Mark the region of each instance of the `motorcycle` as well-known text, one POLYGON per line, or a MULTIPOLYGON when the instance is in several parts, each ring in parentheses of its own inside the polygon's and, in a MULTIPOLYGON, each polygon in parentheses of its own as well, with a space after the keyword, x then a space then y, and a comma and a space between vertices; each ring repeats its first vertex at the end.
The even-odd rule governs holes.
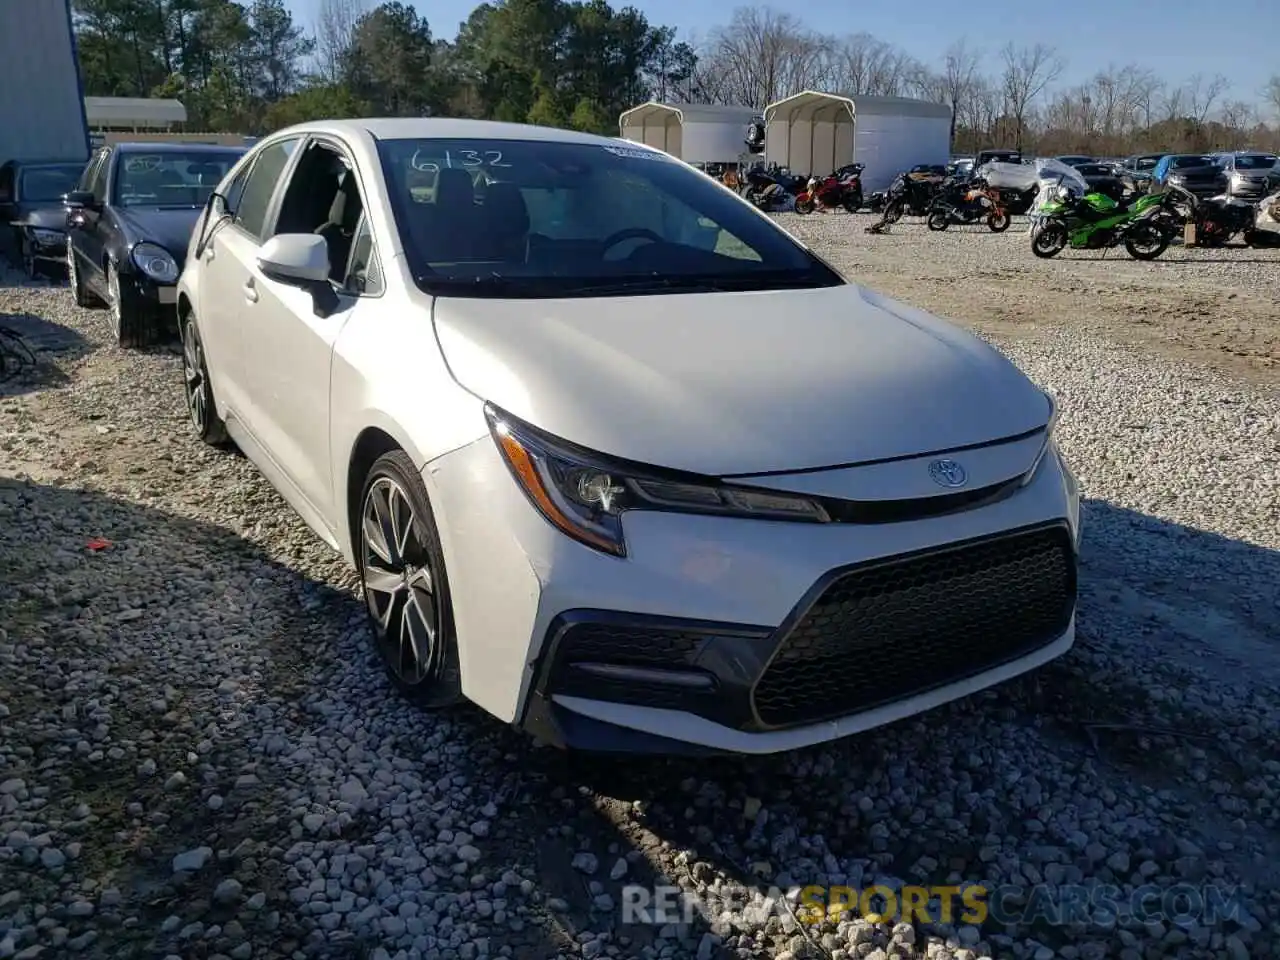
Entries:
POLYGON ((1103 194, 1093 192, 1081 194, 1059 189, 1036 211, 1037 217, 1031 232, 1032 253, 1041 258, 1052 258, 1069 246, 1073 249, 1105 249, 1123 245, 1132 258, 1142 260, 1154 260, 1168 248, 1170 237, 1153 219, 1160 208, 1160 196, 1143 195, 1128 203, 1120 203, 1103 194))
POLYGON ((900 173, 891 184, 886 194, 882 217, 884 224, 892 224, 897 222, 905 215, 925 217, 930 213, 935 191, 934 186, 926 181, 915 179, 906 173, 900 173))
POLYGON ((782 209, 790 205, 797 183, 795 178, 779 168, 754 167, 747 170, 738 180, 741 196, 762 210, 768 212, 782 209))
POLYGON ((990 232, 998 233, 1007 230, 1011 222, 1010 214, 992 198, 991 193, 981 180, 966 183, 960 182, 944 189, 935 199, 926 224, 931 231, 944 231, 951 225, 970 225, 985 219, 990 232))
POLYGON ((1257 205, 1248 201, 1222 196, 1202 200, 1186 189, 1174 184, 1166 184, 1161 213, 1156 216, 1164 226, 1182 232, 1187 224, 1193 225, 1195 244, 1204 247, 1222 247, 1238 234, 1242 234, 1245 243, 1252 247, 1256 232, 1255 227, 1258 210, 1257 205))
POLYGON ((842 208, 851 213, 856 213, 863 204, 863 192, 861 182, 861 174, 864 168, 863 164, 856 163, 844 166, 826 178, 810 177, 805 190, 795 196, 795 212, 799 214, 810 214, 816 209, 828 209, 842 208))

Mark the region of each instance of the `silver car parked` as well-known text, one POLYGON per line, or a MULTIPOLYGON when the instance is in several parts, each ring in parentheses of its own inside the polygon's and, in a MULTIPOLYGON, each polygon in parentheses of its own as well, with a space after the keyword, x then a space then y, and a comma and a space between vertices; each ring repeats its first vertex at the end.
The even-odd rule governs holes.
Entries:
POLYGON ((1228 196, 1252 200, 1260 199, 1280 188, 1280 169, 1277 165, 1277 155, 1259 152, 1243 152, 1220 155, 1219 160, 1228 179, 1228 196))

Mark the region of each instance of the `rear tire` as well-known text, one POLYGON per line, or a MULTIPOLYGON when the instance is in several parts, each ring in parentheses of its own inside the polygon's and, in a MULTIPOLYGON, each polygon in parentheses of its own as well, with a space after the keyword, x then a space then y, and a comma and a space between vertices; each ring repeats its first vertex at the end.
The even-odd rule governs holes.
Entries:
POLYGON ((220 447, 225 446, 229 440, 224 421, 219 417, 208 371, 207 364, 194 313, 188 313, 183 319, 181 334, 183 354, 184 395, 186 399, 188 412, 193 428, 200 439, 211 446, 220 447))
POLYGON ((935 211, 929 215, 927 222, 928 229, 936 232, 945 231, 949 225, 949 217, 944 211, 935 211))
POLYGON ((1007 230, 1011 224, 1011 217, 1006 211, 1000 210, 991 213, 987 219, 987 224, 990 231, 994 233, 1001 233, 1007 230))
POLYGON ((1066 247, 1068 240, 1067 228, 1061 222, 1049 221, 1037 225, 1032 231, 1032 253, 1039 258, 1047 259, 1055 257, 1066 247))
POLYGON ((363 588, 376 651, 393 686, 408 699, 427 708, 449 707, 462 699, 461 680, 450 592, 438 532, 423 483, 411 459, 398 448, 378 458, 370 469, 361 494, 357 529, 352 531, 354 552, 363 588))
POLYGON ((1124 243, 1126 250, 1134 259, 1148 261, 1158 258, 1167 248, 1169 244, 1169 238, 1154 225, 1149 223, 1140 223, 1133 226, 1128 232, 1125 238, 1124 243))

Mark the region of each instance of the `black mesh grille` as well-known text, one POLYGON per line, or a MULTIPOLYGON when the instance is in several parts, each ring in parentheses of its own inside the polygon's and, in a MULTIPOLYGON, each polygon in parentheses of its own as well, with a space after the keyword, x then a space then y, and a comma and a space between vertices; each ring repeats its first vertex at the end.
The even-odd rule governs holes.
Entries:
POLYGON ((570 626, 559 638, 548 692, 673 709, 691 709, 694 703, 704 701, 714 690, 682 688, 630 679, 623 680, 606 677, 575 669, 574 663, 598 663, 654 669, 673 669, 688 672, 702 646, 709 639, 706 635, 643 626, 585 622, 570 626))
POLYGON ((586 662, 601 662, 650 667, 677 667, 690 664, 707 637, 703 635, 628 625, 614 625, 602 623, 581 623, 569 627, 561 637, 557 651, 557 661, 563 665, 573 661, 586 662))
POLYGON ((754 706, 762 724, 773 727, 815 722, 861 711, 982 672, 1045 645, 1067 629, 1077 593, 1074 551, 1066 528, 1054 526, 853 570, 833 582, 787 635, 753 691, 754 706))

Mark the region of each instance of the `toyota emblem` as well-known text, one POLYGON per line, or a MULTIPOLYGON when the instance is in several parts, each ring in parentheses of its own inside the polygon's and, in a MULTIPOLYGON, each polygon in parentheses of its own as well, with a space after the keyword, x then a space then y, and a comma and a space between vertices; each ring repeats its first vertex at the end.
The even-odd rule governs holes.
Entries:
POLYGON ((934 482, 943 487, 954 488, 963 486, 967 480, 967 474, 963 466, 954 460, 943 459, 934 461, 929 466, 929 473, 934 482))

